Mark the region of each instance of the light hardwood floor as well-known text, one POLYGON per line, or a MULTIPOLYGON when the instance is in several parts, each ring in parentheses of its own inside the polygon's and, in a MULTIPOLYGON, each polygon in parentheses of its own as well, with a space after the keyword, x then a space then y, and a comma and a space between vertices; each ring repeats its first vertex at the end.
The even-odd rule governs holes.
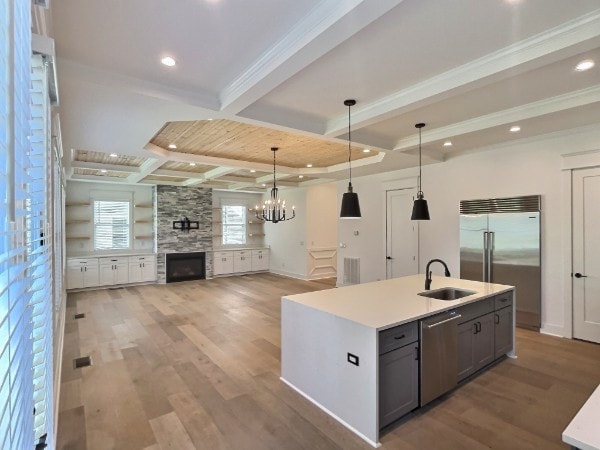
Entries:
MULTIPOLYGON (((333 287, 332 281, 303 282, 266 273, 164 285, 149 285, 73 293, 68 296, 58 435, 58 449, 148 449, 365 449, 372 448, 280 381, 280 296, 333 287), (94 366, 74 370, 72 359, 91 354, 94 366), (85 319, 73 320, 74 313, 86 313, 85 319)), ((516 360, 506 359, 424 409, 410 415, 381 439, 383 449, 550 449, 567 447, 561 442, 561 432, 600 381, 600 345, 552 337, 518 329, 516 360)))

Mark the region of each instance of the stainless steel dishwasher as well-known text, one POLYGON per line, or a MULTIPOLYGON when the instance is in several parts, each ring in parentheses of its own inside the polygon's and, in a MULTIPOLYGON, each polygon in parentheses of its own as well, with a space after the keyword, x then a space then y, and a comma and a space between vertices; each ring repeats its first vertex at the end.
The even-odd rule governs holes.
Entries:
POLYGON ((458 319, 462 316, 454 311, 449 311, 424 319, 420 321, 420 346, 421 350, 420 365, 420 405, 423 406, 450 390, 457 385, 458 359, 458 319))

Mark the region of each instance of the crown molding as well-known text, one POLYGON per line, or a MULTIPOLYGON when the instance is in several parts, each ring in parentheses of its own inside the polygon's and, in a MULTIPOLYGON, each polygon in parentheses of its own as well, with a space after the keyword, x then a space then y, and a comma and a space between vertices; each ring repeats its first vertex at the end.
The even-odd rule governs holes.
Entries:
MULTIPOLYGON (((529 119, 544 115, 590 104, 600 102, 600 84, 592 87, 541 100, 505 110, 496 112, 435 129, 431 129, 422 133, 422 143, 428 143, 495 127, 529 119)), ((418 143, 418 137, 414 135, 398 141, 394 147, 394 151, 404 151, 415 147, 418 143)))
POLYGON ((290 32, 265 52, 239 76, 230 83, 220 94, 221 110, 226 113, 235 115, 250 105, 283 82, 334 48, 403 1, 401 0, 389 0, 383 2, 379 0, 322 0, 290 30, 290 32))
MULTIPOLYGON (((487 55, 402 90, 353 110, 353 128, 358 129, 428 105, 487 84, 520 74, 554 61, 553 54, 562 51, 575 55, 583 50, 577 45, 600 37, 600 8, 587 14, 487 55)), ((343 133, 347 124, 346 115, 341 115, 328 122, 325 136, 337 136, 343 133)))

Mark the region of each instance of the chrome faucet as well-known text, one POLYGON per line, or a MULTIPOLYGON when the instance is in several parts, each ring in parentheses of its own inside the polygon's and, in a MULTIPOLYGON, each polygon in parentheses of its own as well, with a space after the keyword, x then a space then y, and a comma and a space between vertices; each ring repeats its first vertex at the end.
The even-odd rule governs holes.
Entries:
POLYGON ((426 270, 425 289, 428 290, 431 288, 432 277, 432 273, 429 269, 431 264, 435 262, 437 262, 441 263, 444 267, 445 271, 445 275, 446 277, 450 277, 451 275, 449 270, 448 267, 445 262, 440 259, 432 259, 427 263, 426 270))

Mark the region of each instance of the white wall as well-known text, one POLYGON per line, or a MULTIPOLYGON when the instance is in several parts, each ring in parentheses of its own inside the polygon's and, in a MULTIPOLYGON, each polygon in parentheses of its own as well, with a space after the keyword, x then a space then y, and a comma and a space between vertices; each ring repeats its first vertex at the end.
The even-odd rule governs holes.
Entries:
POLYGON ((332 277, 336 276, 337 254, 337 226, 339 207, 337 200, 337 183, 328 183, 298 188, 291 188, 280 191, 280 197, 286 200, 286 205, 296 205, 296 217, 292 220, 276 224, 268 223, 264 225, 266 234, 266 242, 270 247, 270 268, 271 272, 302 279, 315 279, 332 277))
MULTIPOLYGON (((154 187, 150 185, 127 185, 93 182, 68 181, 66 188, 66 203, 77 203, 90 202, 93 197, 98 195, 105 199, 110 199, 113 194, 115 199, 130 199, 134 204, 153 204, 153 195, 154 187)), ((91 255, 93 253, 97 255, 102 252, 94 251, 93 228, 93 204, 89 206, 66 206, 65 211, 66 222, 73 220, 89 220, 89 223, 65 224, 66 247, 67 256, 91 255), (89 236, 87 240, 68 240, 74 236, 89 236)), ((107 253, 127 253, 133 251, 153 252, 155 248, 154 239, 134 240, 137 225, 133 224, 133 233, 131 242, 132 248, 128 250, 118 251, 111 250, 107 253)), ((147 235, 153 232, 154 224, 139 224, 138 229, 141 234, 147 235)), ((152 209, 145 209, 140 213, 153 217, 152 209)), ((131 220, 133 221, 136 214, 132 207, 131 220)))
MULTIPOLYGON (((563 154, 600 149, 600 131, 588 129, 576 135, 539 139, 533 142, 516 143, 507 148, 466 155, 423 168, 423 190, 430 206, 431 222, 420 222, 420 272, 429 259, 440 258, 447 262, 453 275, 459 275, 459 200, 468 199, 542 194, 542 331, 562 335, 570 335, 570 283, 568 275, 571 270, 569 251, 571 235, 569 222, 570 212, 570 195, 569 172, 563 171, 563 154)), ((408 169, 374 176, 353 178, 354 189, 359 195, 363 218, 357 221, 338 220, 339 241, 347 245, 338 254, 338 280, 343 276, 341 262, 344 256, 357 256, 361 258, 361 283, 385 278, 385 206, 383 202, 384 185, 391 180, 415 179, 417 169, 408 169), (354 230, 360 231, 358 237, 353 234, 354 230)), ((337 184, 339 199, 346 189, 346 181, 337 184)))
POLYGON ((286 201, 286 205, 296 206, 296 217, 291 220, 274 224, 269 222, 264 225, 266 243, 270 248, 270 271, 276 273, 302 279, 307 277, 306 249, 307 231, 307 188, 296 188, 279 190, 279 196, 286 201))

